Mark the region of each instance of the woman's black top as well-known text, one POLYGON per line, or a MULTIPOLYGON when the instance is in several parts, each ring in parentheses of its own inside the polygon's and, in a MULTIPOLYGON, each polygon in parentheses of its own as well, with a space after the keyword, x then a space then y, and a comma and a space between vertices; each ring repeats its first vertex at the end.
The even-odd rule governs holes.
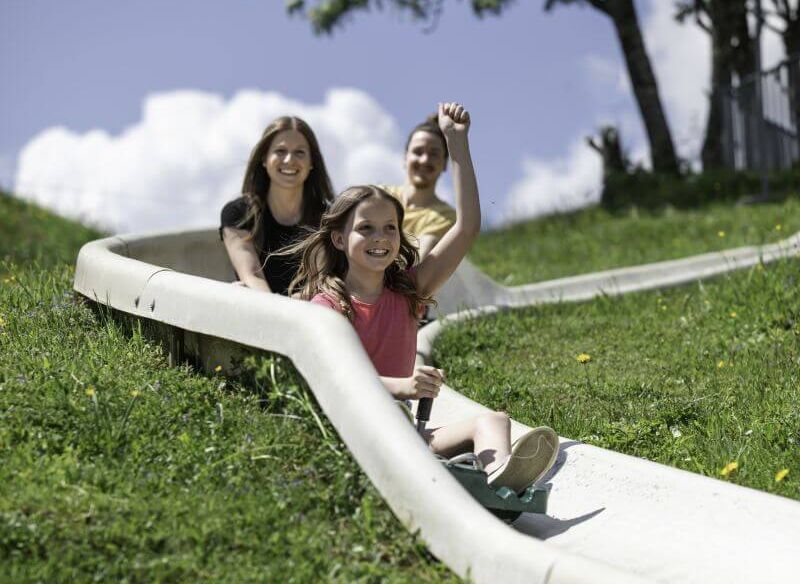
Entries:
MULTIPOLYGON (((268 205, 264 205, 261 215, 261 225, 253 242, 260 259, 264 275, 271 290, 276 293, 287 295, 288 286, 298 270, 299 264, 299 258, 295 256, 274 256, 268 257, 270 253, 277 251, 287 245, 296 243, 309 232, 299 225, 286 226, 279 223, 274 219, 268 205)), ((248 205, 244 197, 240 197, 224 205, 221 214, 220 238, 224 227, 250 231, 253 226, 253 220, 242 223, 248 212, 248 205)))

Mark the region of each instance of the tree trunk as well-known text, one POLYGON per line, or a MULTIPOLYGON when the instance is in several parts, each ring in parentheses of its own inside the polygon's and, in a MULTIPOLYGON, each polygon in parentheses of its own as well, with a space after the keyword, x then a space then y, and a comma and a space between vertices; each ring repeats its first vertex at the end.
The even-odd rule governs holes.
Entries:
MULTIPOLYGON (((737 73, 740 79, 748 77, 756 68, 753 40, 749 33, 747 21, 747 0, 710 0, 707 6, 708 16, 711 22, 712 66, 709 112, 701 155, 704 170, 722 168, 725 163, 724 151, 722 142, 723 126, 723 100, 730 89, 733 72, 737 73)), ((754 126, 753 120, 757 116, 755 94, 755 85, 758 81, 754 79, 747 84, 740 85, 737 95, 737 100, 747 119, 746 128, 754 126)), ((745 136, 745 140, 749 140, 750 136, 745 136)), ((748 147, 747 153, 753 149, 748 147)))
POLYGON ((788 78, 790 107, 792 112, 796 135, 797 135, 800 142, 800 16, 792 21, 787 23, 786 29, 782 35, 784 43, 786 55, 789 60, 788 78))
POLYGON ((659 95, 656 79, 651 66, 650 60, 645 48, 633 0, 608 0, 605 4, 606 11, 614 23, 623 52, 631 82, 640 112, 642 116, 650 145, 653 167, 655 171, 675 174, 679 174, 679 165, 672 138, 659 95))

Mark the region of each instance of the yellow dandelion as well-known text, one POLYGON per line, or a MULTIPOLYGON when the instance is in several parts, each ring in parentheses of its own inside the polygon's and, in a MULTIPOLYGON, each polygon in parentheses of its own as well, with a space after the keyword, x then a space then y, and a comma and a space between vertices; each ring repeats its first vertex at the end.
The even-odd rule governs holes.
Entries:
POLYGON ((717 232, 718 237, 723 238, 726 236, 726 232, 723 230, 721 230, 717 232))
POLYGON ((727 464, 721 469, 718 473, 724 477, 728 477, 732 473, 738 469, 739 465, 737 461, 732 461, 727 464))
POLYGON ((136 398, 140 396, 140 391, 138 390, 134 390, 129 394, 134 398, 136 398))
POLYGON ((724 360, 720 360, 717 364, 717 368, 722 368, 726 365, 725 364, 724 360))
POLYGON ((90 386, 86 388, 85 393, 90 398, 95 396, 96 395, 96 391, 94 387, 90 386))
POLYGON ((575 357, 577 361, 582 364, 588 363, 591 359, 591 355, 584 353, 579 354, 575 357))
POLYGON ((217 365, 214 369, 215 372, 218 373, 222 371, 222 367, 221 365, 217 365))
POLYGON ((0 327, 5 325, 5 321, 1 314, 0 317, 0 327))
POLYGON ((789 468, 785 468, 780 470, 775 474, 775 482, 782 482, 789 473, 789 468))
POLYGON ((775 231, 781 231, 782 229, 782 228, 781 224, 776 224, 775 227, 775 231))
POLYGON ((737 312, 735 311, 731 311, 729 315, 732 318, 736 318, 737 316, 737 312))

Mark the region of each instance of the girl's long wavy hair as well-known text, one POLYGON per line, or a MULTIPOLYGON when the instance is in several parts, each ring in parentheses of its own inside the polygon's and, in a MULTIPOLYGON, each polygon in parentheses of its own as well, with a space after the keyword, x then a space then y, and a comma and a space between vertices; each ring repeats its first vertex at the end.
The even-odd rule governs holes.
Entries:
POLYGON ((303 200, 300 224, 314 228, 318 226, 322 215, 333 200, 333 189, 318 142, 310 126, 301 118, 290 116, 282 116, 272 121, 265 129, 260 140, 252 150, 245 172, 242 188, 242 193, 248 205, 248 210, 240 225, 244 225, 252 221, 249 239, 255 239, 260 229, 263 210, 266 206, 271 180, 262 163, 275 137, 281 132, 287 130, 296 130, 305 137, 309 145, 312 168, 303 185, 303 200))
POLYGON ((407 271, 418 261, 418 251, 401 228, 405 210, 400 202, 384 190, 374 185, 350 187, 339 196, 330 209, 322 216, 319 229, 311 231, 305 239, 280 251, 280 255, 297 255, 301 257, 300 267, 289 287, 289 296, 297 289, 302 299, 309 300, 317 293, 326 293, 336 301, 344 315, 352 322, 354 318, 353 306, 344 281, 349 268, 348 260, 344 251, 338 249, 333 245, 332 236, 334 231, 343 231, 352 213, 361 202, 374 197, 390 201, 396 209, 400 239, 399 253, 392 264, 385 270, 384 285, 407 298, 410 314, 417 321, 424 306, 435 304, 433 299, 421 296, 407 271))

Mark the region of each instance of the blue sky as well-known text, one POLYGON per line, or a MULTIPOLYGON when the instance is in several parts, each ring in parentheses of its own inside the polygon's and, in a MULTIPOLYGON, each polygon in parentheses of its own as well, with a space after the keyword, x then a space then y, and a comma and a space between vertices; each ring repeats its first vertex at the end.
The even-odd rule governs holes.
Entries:
MULTIPOLYGON (((396 151, 406 132, 441 100, 461 100, 473 114, 472 144, 484 205, 505 205, 512 192, 519 198, 542 197, 542 189, 586 189, 598 171, 586 153, 578 154, 580 141, 603 121, 619 122, 634 154, 644 154, 640 123, 626 81, 613 28, 607 18, 590 8, 564 7, 545 14, 540 0, 519 1, 500 18, 475 19, 465 2, 448 2, 438 27, 432 34, 392 10, 358 15, 331 37, 314 37, 307 21, 286 16, 282 0, 230 0, 222 3, 183 0, 124 2, 93 0, 4 0, 0 6, 0 72, 4 89, 0 95, 0 185, 30 191, 26 195, 47 204, 60 195, 42 195, 55 180, 63 182, 77 198, 85 185, 67 169, 49 174, 47 158, 61 158, 62 167, 85 162, 70 159, 91 130, 103 130, 108 148, 126 131, 142 123, 145 100, 184 89, 229 101, 243 89, 277 93, 288 104, 323 108, 331 88, 355 89, 372 99, 395 129, 384 137, 387 150, 396 151), (65 128, 61 149, 53 145, 30 150, 22 170, 20 153, 53 127, 65 128), (566 175, 584 172, 584 179, 562 185, 566 175), (526 191, 526 180, 539 179, 539 187, 526 191), (29 178, 22 186, 19 172, 29 178), (43 177, 35 185, 30 177, 43 177)), ((652 29, 654 60, 682 74, 672 55, 667 32, 671 0, 637 1, 645 28, 652 29)), ((702 126, 702 77, 706 74, 702 64, 693 64, 695 92, 683 98, 683 105, 667 104, 681 135, 692 134, 686 111, 696 101, 695 126, 702 126)), ((536 203, 520 207, 521 214, 536 214, 536 203)), ((695 43, 706 43, 699 32, 687 31, 695 43)), ((335 144, 349 153, 346 135, 335 144)), ((91 219, 102 222, 103 216, 84 211, 91 219)), ((63 200, 59 209, 71 208, 63 200)))

